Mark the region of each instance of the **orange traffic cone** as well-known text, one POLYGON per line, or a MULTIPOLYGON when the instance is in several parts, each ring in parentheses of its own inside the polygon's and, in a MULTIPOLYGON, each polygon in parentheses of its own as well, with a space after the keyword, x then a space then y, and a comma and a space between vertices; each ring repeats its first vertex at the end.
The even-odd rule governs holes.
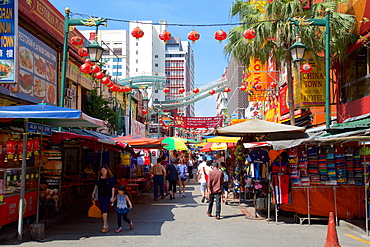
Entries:
POLYGON ((339 245, 338 238, 336 230, 335 222, 333 212, 330 212, 329 215, 328 229, 326 243, 324 247, 342 247, 339 245))

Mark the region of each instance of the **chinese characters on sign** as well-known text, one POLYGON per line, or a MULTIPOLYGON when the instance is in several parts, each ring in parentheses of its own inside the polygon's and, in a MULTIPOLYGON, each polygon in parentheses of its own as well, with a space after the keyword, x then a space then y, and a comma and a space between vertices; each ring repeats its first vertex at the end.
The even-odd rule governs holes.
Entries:
POLYGON ((223 118, 222 116, 216 117, 189 117, 175 116, 174 123, 175 121, 175 127, 186 128, 210 128, 221 127, 222 125, 223 118))

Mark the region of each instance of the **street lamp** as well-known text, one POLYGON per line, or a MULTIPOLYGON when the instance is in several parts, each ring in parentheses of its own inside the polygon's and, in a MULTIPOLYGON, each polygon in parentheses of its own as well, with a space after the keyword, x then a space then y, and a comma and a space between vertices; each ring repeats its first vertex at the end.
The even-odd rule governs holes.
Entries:
MULTIPOLYGON (((84 19, 78 18, 70 18, 70 9, 67 7, 65 10, 64 37, 63 52, 62 66, 61 83, 61 89, 59 106, 64 107, 65 88, 66 78, 66 71, 68 56, 68 35, 71 27, 78 26, 96 26, 96 33, 98 33, 98 27, 101 25, 106 25, 107 19, 97 18, 84 19)), ((92 60, 93 53, 94 55, 94 59, 100 58, 102 51, 97 48, 96 43, 99 47, 99 44, 95 41, 94 43, 90 44, 91 49, 96 49, 94 50, 88 50, 91 51, 90 59, 92 60), (96 56, 100 53, 100 57, 96 56)))
POLYGON ((307 48, 307 46, 302 43, 301 43, 299 38, 297 38, 297 41, 287 50, 290 50, 292 57, 294 62, 301 61, 303 60, 305 52, 307 48))
POLYGON ((89 54, 89 58, 91 62, 98 62, 103 54, 104 48, 102 48, 96 40, 94 42, 90 44, 86 47, 87 49, 89 54))
MULTIPOLYGON (((325 19, 311 19, 303 20, 305 21, 299 20, 289 19, 292 23, 298 27, 299 25, 304 26, 325 26, 325 81, 325 88, 326 92, 325 101, 326 125, 326 127, 327 131, 330 127, 331 118, 330 109, 330 10, 328 7, 325 11, 325 19)), ((288 48, 292 50, 292 47, 288 48)))

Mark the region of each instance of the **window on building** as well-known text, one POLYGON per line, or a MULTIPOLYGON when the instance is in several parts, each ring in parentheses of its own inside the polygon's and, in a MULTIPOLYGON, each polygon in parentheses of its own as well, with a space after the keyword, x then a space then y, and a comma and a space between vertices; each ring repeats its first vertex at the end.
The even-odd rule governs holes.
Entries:
POLYGON ((113 52, 117 55, 122 55, 122 48, 113 48, 113 52))
POLYGON ((138 59, 136 59, 136 63, 138 64, 138 59))
POLYGON ((122 76, 122 72, 113 72, 113 74, 112 72, 113 76, 122 76))
POLYGON ((115 42, 112 44, 117 45, 122 45, 122 42, 115 42))
POLYGON ((122 58, 113 58, 113 62, 122 62, 122 58))
POLYGON ((136 42, 136 46, 138 46, 138 42, 136 42))
POLYGON ((138 72, 138 68, 136 68, 136 72, 138 72))
POLYGON ((155 90, 155 93, 158 93, 158 90, 155 90))
POLYGON ((155 58, 158 58, 158 55, 155 55, 155 58))
POLYGON ((156 62, 155 67, 158 67, 158 63, 157 64, 156 62))
POLYGON ((110 53, 109 49, 104 49, 103 53, 101 54, 104 55, 109 55, 110 53))
POLYGON ((138 50, 136 50, 136 55, 138 55, 138 50))
POLYGON ((113 65, 113 69, 122 69, 122 65, 113 65))

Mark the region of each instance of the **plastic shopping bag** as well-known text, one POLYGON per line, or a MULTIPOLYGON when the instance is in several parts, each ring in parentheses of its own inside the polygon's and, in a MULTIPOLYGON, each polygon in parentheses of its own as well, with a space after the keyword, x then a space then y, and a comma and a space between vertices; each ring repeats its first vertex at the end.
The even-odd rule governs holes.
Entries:
POLYGON ((96 206, 95 201, 93 201, 92 200, 93 204, 90 208, 88 212, 88 216, 90 217, 97 218, 101 218, 102 216, 101 210, 96 206))

